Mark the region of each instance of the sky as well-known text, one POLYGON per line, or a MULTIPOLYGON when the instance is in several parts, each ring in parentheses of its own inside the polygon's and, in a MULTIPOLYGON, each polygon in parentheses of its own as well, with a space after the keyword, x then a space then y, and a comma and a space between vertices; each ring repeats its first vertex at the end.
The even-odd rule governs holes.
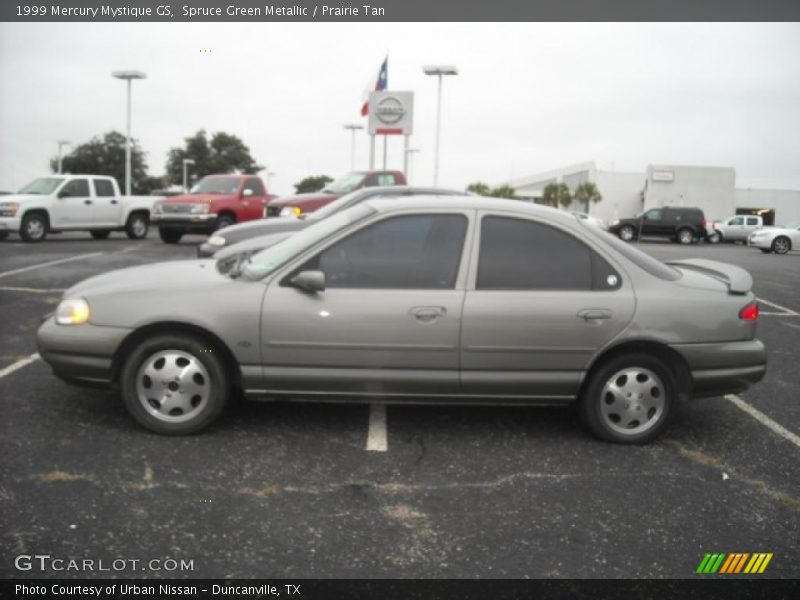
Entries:
MULTIPOLYGON (((459 189, 476 180, 494 184, 593 159, 600 169, 642 172, 648 164, 735 166, 737 187, 800 190, 800 24, 720 24, 368 23, 73 23, 0 23, 0 190, 13 191, 47 172, 60 138, 78 144, 111 130, 125 131, 125 83, 111 77, 112 70, 139 69, 148 77, 133 84, 133 134, 146 152, 150 175, 163 175, 168 150, 199 130, 229 132, 243 139, 258 162, 271 171, 270 192, 284 195, 292 192, 294 183, 309 175, 340 176, 350 169, 350 134, 342 125, 360 121, 361 92, 389 53, 389 89, 415 92, 412 183, 429 186, 433 181, 436 113, 436 81, 421 71, 424 64, 454 64, 460 75, 444 79, 439 184, 459 189)), ((389 141, 388 168, 402 168, 402 140, 397 136, 389 141)), ((357 138, 357 168, 368 167, 368 140, 364 132, 357 138)))

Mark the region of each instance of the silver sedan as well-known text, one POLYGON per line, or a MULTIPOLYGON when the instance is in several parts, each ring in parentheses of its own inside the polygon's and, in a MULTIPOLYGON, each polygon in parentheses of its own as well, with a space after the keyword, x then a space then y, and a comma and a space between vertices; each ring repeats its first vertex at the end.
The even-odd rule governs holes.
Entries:
POLYGON ((301 399, 432 403, 484 403, 550 405, 577 404, 582 421, 602 440, 644 444, 665 430, 680 400, 742 391, 763 378, 766 366, 765 346, 755 338, 758 313, 750 275, 739 267, 695 258, 664 264, 571 215, 549 208, 492 198, 431 196, 414 199, 368 201, 317 223, 252 256, 245 265, 223 276, 209 260, 170 262, 115 271, 85 280, 67 291, 55 314, 45 320, 38 332, 38 348, 57 376, 73 382, 117 387, 129 412, 145 427, 163 434, 193 433, 213 423, 236 391, 255 399, 301 399))

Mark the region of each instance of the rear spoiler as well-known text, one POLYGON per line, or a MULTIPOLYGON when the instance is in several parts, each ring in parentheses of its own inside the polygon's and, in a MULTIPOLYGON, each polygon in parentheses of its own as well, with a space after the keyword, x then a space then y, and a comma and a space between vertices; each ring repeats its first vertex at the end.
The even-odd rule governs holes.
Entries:
POLYGON ((711 260, 701 259, 682 259, 678 260, 667 261, 666 264, 699 272, 714 278, 726 284, 730 293, 740 294, 744 294, 751 290, 753 284, 753 280, 749 272, 737 266, 726 263, 711 260))

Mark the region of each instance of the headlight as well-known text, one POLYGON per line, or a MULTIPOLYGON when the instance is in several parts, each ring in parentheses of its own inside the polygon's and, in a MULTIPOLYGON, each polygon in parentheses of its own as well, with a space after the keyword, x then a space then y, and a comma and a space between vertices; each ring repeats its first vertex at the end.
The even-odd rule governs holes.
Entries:
POLYGON ((85 323, 89 320, 89 305, 84 299, 78 298, 63 300, 58 306, 56 310, 56 315, 55 319, 57 324, 62 325, 75 325, 85 323))
POLYGON ((295 206, 286 206, 281 210, 280 215, 282 217, 299 217, 302 213, 302 208, 295 206))
POLYGON ((616 218, 611 221, 611 225, 616 225, 620 223, 620 219, 616 218))
POLYGON ((16 214, 19 207, 19 204, 15 202, 4 202, 0 204, 0 216, 7 217, 14 217, 16 214))
POLYGON ((212 235, 208 240, 207 244, 217 247, 221 247, 225 246, 226 242, 225 238, 219 235, 212 235))

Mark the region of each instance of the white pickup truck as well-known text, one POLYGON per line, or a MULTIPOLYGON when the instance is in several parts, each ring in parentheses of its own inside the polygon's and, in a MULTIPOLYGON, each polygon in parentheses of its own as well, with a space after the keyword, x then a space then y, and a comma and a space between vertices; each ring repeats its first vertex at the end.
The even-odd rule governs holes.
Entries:
POLYGON ((0 196, 0 241, 12 233, 18 233, 25 242, 40 242, 51 232, 88 230, 95 239, 106 239, 112 231, 125 231, 130 239, 141 239, 147 236, 152 205, 161 198, 152 196, 121 196, 116 179, 111 177, 92 175, 53 175, 37 179, 24 187, 16 194, 0 196))
POLYGON ((763 227, 763 217, 755 215, 737 215, 711 225, 708 236, 708 241, 715 243, 727 241, 730 242, 741 242, 746 244, 750 234, 763 227))

